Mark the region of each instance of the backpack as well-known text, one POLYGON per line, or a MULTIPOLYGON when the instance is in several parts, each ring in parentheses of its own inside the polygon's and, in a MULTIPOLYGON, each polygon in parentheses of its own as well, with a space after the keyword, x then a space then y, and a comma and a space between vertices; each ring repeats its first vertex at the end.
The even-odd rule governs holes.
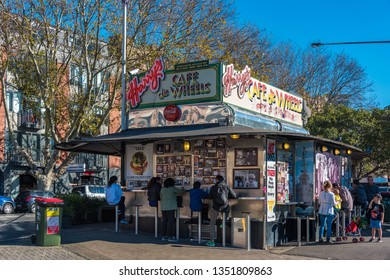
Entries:
POLYGON ((216 191, 216 195, 214 199, 214 202, 219 209, 219 211, 223 211, 229 204, 227 191, 225 186, 223 185, 225 184, 218 184, 220 185, 216 185, 217 189, 216 191))

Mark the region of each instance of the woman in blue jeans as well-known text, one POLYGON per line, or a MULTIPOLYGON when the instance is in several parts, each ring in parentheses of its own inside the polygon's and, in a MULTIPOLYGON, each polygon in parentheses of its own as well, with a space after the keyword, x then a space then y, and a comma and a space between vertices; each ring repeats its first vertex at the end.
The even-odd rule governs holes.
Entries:
POLYGON ((332 191, 332 184, 330 181, 326 181, 323 185, 323 190, 319 196, 319 219, 320 224, 319 225, 319 242, 323 242, 325 223, 327 227, 326 242, 332 243, 331 239, 332 229, 332 224, 334 217, 334 207, 336 204, 334 193, 332 191))

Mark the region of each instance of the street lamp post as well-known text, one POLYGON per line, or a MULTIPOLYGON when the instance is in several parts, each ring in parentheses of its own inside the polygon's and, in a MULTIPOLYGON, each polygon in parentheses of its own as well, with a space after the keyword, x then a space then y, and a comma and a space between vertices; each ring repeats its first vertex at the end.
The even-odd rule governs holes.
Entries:
POLYGON ((122 70, 121 83, 122 81, 121 88, 121 131, 123 131, 127 129, 126 105, 126 90, 125 92, 126 86, 126 45, 127 23, 127 8, 128 0, 122 0, 123 9, 122 26, 122 70))
POLYGON ((339 45, 356 44, 381 44, 390 43, 390 41, 364 41, 362 42, 338 42, 326 43, 316 42, 311 44, 311 47, 316 48, 314 47, 319 47, 327 45, 339 45))

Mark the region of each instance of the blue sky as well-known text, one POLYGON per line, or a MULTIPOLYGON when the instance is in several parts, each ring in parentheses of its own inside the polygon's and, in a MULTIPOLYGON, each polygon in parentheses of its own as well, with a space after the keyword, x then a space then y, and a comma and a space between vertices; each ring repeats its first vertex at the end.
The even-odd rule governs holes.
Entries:
MULTIPOLYGON (((390 41, 390 0, 378 0, 368 1, 356 0, 352 1, 334 0, 321 1, 297 0, 293 1, 285 0, 235 0, 241 22, 250 22, 255 24, 261 29, 265 29, 274 41, 290 41, 303 48, 308 47, 311 43, 319 41, 323 43, 340 42, 385 41, 390 41)), ((376 101, 381 109, 390 104, 390 43, 386 44, 367 44, 332 46, 326 47, 331 51, 336 53, 343 52, 358 61, 361 66, 365 69, 369 79, 374 83, 374 90, 372 94, 376 96, 376 101)))

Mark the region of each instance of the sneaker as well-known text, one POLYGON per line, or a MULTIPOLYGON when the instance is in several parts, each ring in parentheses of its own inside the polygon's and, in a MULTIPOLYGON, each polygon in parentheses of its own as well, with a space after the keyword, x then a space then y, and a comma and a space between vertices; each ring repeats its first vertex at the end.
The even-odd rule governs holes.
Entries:
MULTIPOLYGON (((369 242, 372 242, 375 241, 375 238, 370 238, 369 242)), ((378 239, 379 240, 379 239, 378 239)), ((379 241, 378 241, 379 242, 379 241)))
POLYGON ((178 241, 175 237, 171 237, 167 239, 169 242, 178 242, 178 241))
POLYGON ((163 241, 167 241, 168 239, 168 237, 164 236, 163 236, 161 240, 163 241))
POLYGON ((215 247, 215 242, 211 241, 208 241, 206 244, 206 246, 213 247, 215 247))
POLYGON ((380 238, 378 238, 377 242, 382 242, 384 241, 380 238))
POLYGON ((330 244, 334 242, 330 239, 327 239, 326 243, 330 243, 330 244))
POLYGON ((128 224, 128 221, 124 219, 123 219, 119 222, 122 224, 128 224))
POLYGON ((323 243, 324 241, 321 237, 319 240, 319 243, 323 243))

